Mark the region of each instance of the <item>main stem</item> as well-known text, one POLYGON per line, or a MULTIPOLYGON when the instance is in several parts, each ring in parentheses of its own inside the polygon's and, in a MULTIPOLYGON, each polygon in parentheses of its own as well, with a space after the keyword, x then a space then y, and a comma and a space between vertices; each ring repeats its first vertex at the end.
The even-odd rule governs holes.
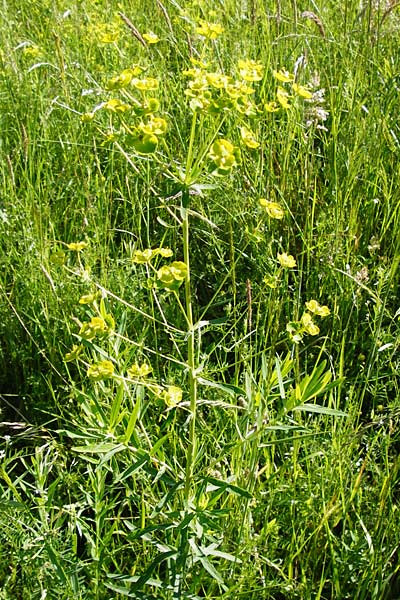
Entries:
POLYGON ((185 508, 188 508, 190 500, 194 466, 196 451, 196 422, 197 400, 197 383, 195 357, 195 345, 193 315, 191 289, 189 240, 189 215, 188 211, 189 195, 188 189, 185 189, 182 197, 182 225, 183 243, 184 261, 187 266, 187 276, 185 282, 185 293, 186 315, 188 324, 187 353, 187 361, 190 404, 190 417, 189 440, 187 452, 184 494, 185 508))

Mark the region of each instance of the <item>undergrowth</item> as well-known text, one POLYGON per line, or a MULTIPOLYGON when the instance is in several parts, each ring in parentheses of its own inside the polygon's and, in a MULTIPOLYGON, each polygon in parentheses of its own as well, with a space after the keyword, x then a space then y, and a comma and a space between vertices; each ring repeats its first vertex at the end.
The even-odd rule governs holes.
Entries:
POLYGON ((392 599, 400 597, 398 503, 399 469, 399 203, 397 191, 399 142, 397 110, 399 71, 396 37, 400 23, 396 3, 367 1, 357 4, 324 2, 199 1, 182 5, 174 0, 113 4, 41 0, 26 7, 4 0, 1 21, 4 43, 0 54, 1 182, 0 219, 1 300, 0 599, 22 598, 270 599, 392 599))

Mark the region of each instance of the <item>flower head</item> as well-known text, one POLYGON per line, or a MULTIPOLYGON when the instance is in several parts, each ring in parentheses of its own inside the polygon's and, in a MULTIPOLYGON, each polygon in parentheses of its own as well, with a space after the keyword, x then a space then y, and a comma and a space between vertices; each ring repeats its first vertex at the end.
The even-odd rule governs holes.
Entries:
POLYGON ((313 98, 313 94, 305 87, 294 82, 292 86, 293 91, 298 95, 306 99, 311 99, 313 98))
POLYGON ((82 345, 78 345, 80 346, 74 344, 71 350, 71 351, 66 353, 64 359, 66 362, 70 362, 78 359, 78 358, 83 351, 84 349, 82 345))
POLYGON ((132 257, 132 262, 138 264, 144 264, 149 263, 154 256, 154 251, 151 249, 146 249, 142 251, 139 250, 135 250, 132 257))
POLYGON ((114 366, 112 362, 108 360, 104 360, 99 362, 91 364, 87 370, 87 376, 94 381, 99 381, 108 379, 112 377, 114 373, 114 366))
POLYGON ((168 290, 173 291, 177 291, 183 282, 187 278, 188 271, 186 263, 179 261, 175 261, 168 265, 164 266, 160 268, 157 272, 157 276, 158 280, 160 286, 168 290))
POLYGON ((151 31, 147 33, 144 33, 142 36, 145 41, 149 44, 155 44, 159 42, 160 40, 159 36, 154 33, 151 31))
POLYGON ((152 367, 146 362, 145 362, 140 365, 137 364, 139 363, 134 363, 127 371, 128 376, 132 379, 142 379, 149 375, 152 371, 152 367))
POLYGON ((282 87, 278 86, 276 96, 279 103, 282 107, 286 109, 290 108, 290 104, 289 104, 288 100, 290 97, 287 91, 282 88, 282 87))
POLYGON ((264 65, 253 60, 239 60, 238 63, 240 76, 246 81, 250 82, 261 81, 263 77, 264 69, 264 65))
POLYGON ((259 147, 260 146, 259 142, 255 139, 255 135, 252 131, 245 127, 241 127, 240 130, 241 137, 243 142, 247 147, 251 149, 255 149, 259 147))
POLYGON ((167 389, 162 392, 162 397, 166 404, 168 408, 172 408, 179 404, 182 400, 183 393, 182 389, 176 386, 170 385, 167 389))
POLYGON ((104 108, 112 112, 118 113, 122 113, 128 111, 131 107, 127 104, 123 102, 118 99, 110 99, 104 104, 104 108))
POLYGON ((301 322, 305 332, 312 336, 317 335, 320 331, 317 325, 313 322, 311 314, 307 312, 306 312, 302 315, 301 322))
POLYGON ((312 313, 316 314, 317 316, 324 317, 328 316, 330 313, 330 309, 325 305, 321 306, 316 300, 311 300, 305 303, 305 304, 308 310, 312 313))
POLYGON ((214 40, 224 32, 224 28, 220 24, 210 23, 202 19, 199 20, 200 25, 196 29, 196 33, 210 40, 214 40))
POLYGON ((282 207, 279 203, 265 199, 264 198, 259 199, 259 203, 266 211, 269 216, 274 219, 278 219, 278 220, 283 218, 285 213, 282 207))
POLYGON ((238 155, 237 150, 232 143, 224 139, 219 139, 214 142, 211 147, 208 156, 213 161, 217 168, 217 172, 220 174, 224 174, 228 173, 231 169, 237 165, 237 161, 238 155))
POLYGON ((274 70, 273 72, 273 76, 279 81, 285 83, 289 83, 294 81, 294 74, 290 73, 287 71, 283 69, 279 71, 274 70))
POLYGON ((82 242, 72 242, 68 244, 67 243, 67 248, 72 251, 79 252, 80 252, 86 248, 88 244, 86 242, 80 241, 82 242))
POLYGON ((279 252, 277 256, 278 261, 283 268, 294 268, 296 265, 296 261, 292 255, 289 255, 286 253, 279 254, 279 252))

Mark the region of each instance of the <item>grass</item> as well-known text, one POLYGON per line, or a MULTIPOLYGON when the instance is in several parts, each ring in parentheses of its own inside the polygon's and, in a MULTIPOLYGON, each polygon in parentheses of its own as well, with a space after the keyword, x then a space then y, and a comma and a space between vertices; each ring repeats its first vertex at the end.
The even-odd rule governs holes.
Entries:
POLYGON ((0 376, 0 599, 50 598, 243 599, 395 599, 400 596, 398 502, 399 470, 399 299, 400 213, 397 190, 399 143, 397 105, 399 70, 396 42, 400 21, 396 3, 366 1, 362 4, 240 1, 186 3, 185 11, 176 1, 121 2, 116 9, 106 2, 35 2, 28 7, 4 0, 0 24, 4 40, 0 55, 1 183, 0 307, 2 372, 0 376), (151 31, 161 39, 153 45, 141 37, 151 31), (223 26, 209 30, 201 20, 223 26))

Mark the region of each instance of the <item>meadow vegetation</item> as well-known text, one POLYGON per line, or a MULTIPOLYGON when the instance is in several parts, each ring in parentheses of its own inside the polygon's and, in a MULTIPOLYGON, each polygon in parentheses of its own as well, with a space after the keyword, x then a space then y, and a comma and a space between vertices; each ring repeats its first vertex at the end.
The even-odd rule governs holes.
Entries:
POLYGON ((400 11, 396 1, 270 0, 121 0, 118 4, 101 0, 3 0, 0 18, 0 132, 0 332, 0 599, 166 599, 386 600, 400 598, 400 493, 399 282, 400 233, 399 174, 400 11))

